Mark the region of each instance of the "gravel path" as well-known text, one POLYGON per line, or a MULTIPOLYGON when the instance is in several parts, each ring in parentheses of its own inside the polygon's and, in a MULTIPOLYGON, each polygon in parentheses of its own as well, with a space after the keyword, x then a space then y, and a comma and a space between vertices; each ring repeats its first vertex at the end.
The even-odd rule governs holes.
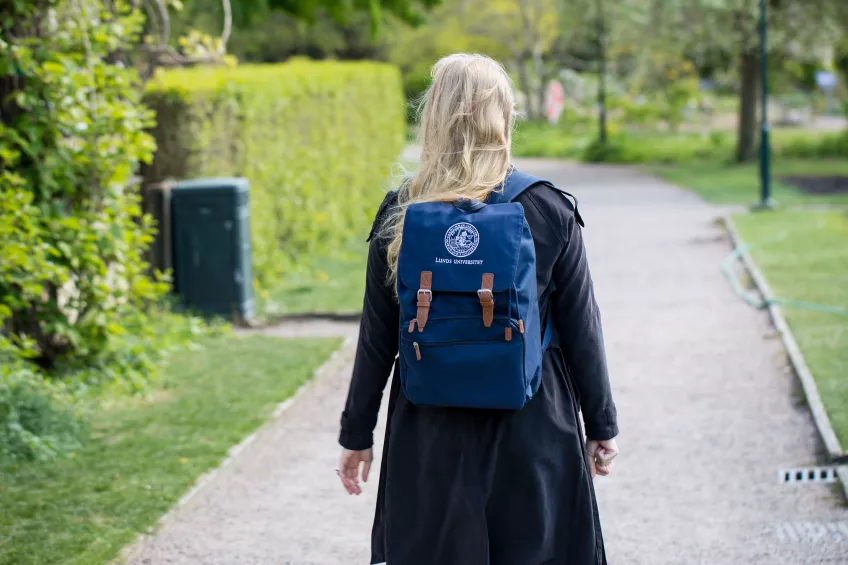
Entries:
MULTIPOLYGON (((752 310, 734 296, 717 268, 730 247, 714 219, 718 211, 688 193, 626 168, 578 166, 551 161, 530 160, 520 163, 525 170, 547 177, 576 194, 587 223, 586 238, 604 322, 622 434, 618 440, 623 451, 612 477, 596 481, 610 562, 614 565, 848 563, 848 513, 836 488, 828 485, 787 486, 778 484, 778 468, 816 464, 820 451, 819 440, 766 315, 752 310)), ((346 390, 352 344, 350 338, 335 370, 310 384, 298 400, 194 497, 171 515, 163 529, 138 547, 129 564, 234 565, 247 564, 366 565, 375 486, 370 483, 361 497, 345 497, 334 475, 337 423, 346 390)), ((278 330, 283 335, 308 334, 310 326, 278 330)), ((341 325, 337 330, 350 336, 350 325, 341 325)), ((324 322, 318 334, 333 333, 324 322)))

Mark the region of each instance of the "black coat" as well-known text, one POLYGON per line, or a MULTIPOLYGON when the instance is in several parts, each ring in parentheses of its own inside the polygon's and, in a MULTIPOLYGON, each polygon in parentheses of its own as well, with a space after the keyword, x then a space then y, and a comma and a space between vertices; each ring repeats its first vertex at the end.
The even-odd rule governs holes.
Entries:
POLYGON ((372 541, 372 562, 401 565, 597 565, 606 562, 593 486, 585 454, 578 412, 581 408, 588 438, 600 440, 617 436, 616 410, 611 397, 599 312, 595 300, 576 208, 560 191, 539 185, 519 196, 535 242, 540 310, 543 328, 550 312, 558 337, 544 355, 541 389, 525 407, 514 413, 474 410, 417 407, 409 402, 400 390, 397 370, 399 307, 387 282, 386 240, 374 236, 397 197, 391 192, 381 205, 372 232, 367 268, 367 281, 358 347, 346 407, 342 416, 340 442, 344 448, 359 450, 371 447, 382 394, 394 364, 394 371, 372 541))

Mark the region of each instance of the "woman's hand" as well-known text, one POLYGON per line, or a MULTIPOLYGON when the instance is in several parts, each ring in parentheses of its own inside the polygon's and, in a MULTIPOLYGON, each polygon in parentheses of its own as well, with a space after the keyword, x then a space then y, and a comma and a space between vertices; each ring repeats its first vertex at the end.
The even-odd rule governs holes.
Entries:
POLYGON ((605 476, 611 474, 613 459, 618 455, 619 451, 615 438, 608 440, 587 440, 586 446, 592 478, 594 479, 597 475, 605 476))
POLYGON ((362 464, 361 477, 363 482, 367 482, 369 472, 373 458, 373 452, 371 448, 359 451, 343 449, 340 459, 337 472, 344 487, 350 495, 359 495, 362 491, 359 484, 359 480, 360 464, 362 464))

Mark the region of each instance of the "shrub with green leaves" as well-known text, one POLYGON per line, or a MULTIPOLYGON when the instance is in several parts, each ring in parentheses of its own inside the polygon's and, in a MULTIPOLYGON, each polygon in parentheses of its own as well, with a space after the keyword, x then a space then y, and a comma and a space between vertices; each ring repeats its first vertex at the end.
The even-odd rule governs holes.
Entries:
MULTIPOLYGON (((546 124, 520 123, 516 129, 513 142, 513 154, 523 157, 541 157, 575 159, 584 161, 631 164, 646 163, 657 163, 726 162, 733 158, 734 137, 731 131, 714 130, 706 132, 622 131, 612 125, 606 146, 599 143, 596 130, 574 131, 546 124)), ((788 129, 775 129, 772 133, 772 153, 777 158, 819 158, 824 159, 848 157, 848 133, 812 131, 788 129)))
POLYGON ((785 157, 798 158, 848 158, 848 132, 839 132, 814 135, 799 135, 783 140, 777 139, 773 144, 773 151, 777 154, 785 157))
POLYGON ((143 378, 154 366, 127 347, 125 320, 132 320, 143 329, 147 308, 159 300, 167 286, 149 277, 142 255, 153 234, 150 220, 141 216, 137 195, 127 188, 129 177, 140 160, 151 158, 155 143, 144 130, 151 125, 152 114, 141 104, 141 90, 135 71, 113 62, 115 53, 134 43, 143 23, 140 13, 123 2, 43 0, 36 2, 13 2, 0 8, 0 105, 0 356, 28 360, 54 376, 109 364, 117 377, 143 378))
POLYGON ((21 362, 0 365, 0 460, 26 460, 47 459, 59 452, 77 447, 86 429, 77 403, 62 384, 51 382, 21 362))
POLYGON ((328 254, 352 237, 364 236, 385 188, 391 165, 402 149, 405 127, 403 91, 398 71, 393 66, 367 62, 316 62, 296 60, 279 65, 184 69, 162 73, 149 84, 146 100, 156 112, 157 126, 152 130, 159 148, 151 166, 144 171, 145 181, 226 175, 245 176, 250 182, 252 247, 255 281, 260 289, 273 287, 299 268, 305 259, 328 254))

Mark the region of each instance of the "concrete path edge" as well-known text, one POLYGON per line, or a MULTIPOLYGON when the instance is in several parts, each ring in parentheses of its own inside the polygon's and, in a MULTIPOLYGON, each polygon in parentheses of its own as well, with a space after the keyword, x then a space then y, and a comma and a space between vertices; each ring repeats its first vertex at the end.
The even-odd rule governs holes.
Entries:
MULTIPOLYGON (((770 302, 772 295, 766 278, 756 265, 747 249, 742 248, 740 255, 743 264, 758 291, 764 300, 768 301, 768 310, 772 323, 779 334, 793 369, 800 382, 817 429, 831 460, 845 459, 846 454, 833 428, 829 417, 824 407, 814 378, 806 362, 802 352, 779 306, 770 302)), ((722 220, 735 248, 739 248, 744 242, 729 214, 724 214, 722 220)), ((848 465, 841 465, 836 469, 846 500, 848 500, 848 465)))
POLYGON ((120 565, 128 561, 143 549, 146 541, 175 518, 181 508, 216 479, 222 470, 232 463, 247 446, 254 442, 259 435, 277 420, 292 406, 308 387, 325 375, 341 369, 349 362, 350 358, 356 347, 356 337, 350 336, 345 338, 339 348, 333 352, 323 364, 316 368, 311 379, 302 384, 290 397, 278 403, 267 420, 258 428, 229 449, 226 456, 217 467, 211 469, 200 475, 186 493, 161 517, 157 521, 147 533, 138 535, 136 539, 121 550, 116 558, 111 561, 111 565, 120 565))

